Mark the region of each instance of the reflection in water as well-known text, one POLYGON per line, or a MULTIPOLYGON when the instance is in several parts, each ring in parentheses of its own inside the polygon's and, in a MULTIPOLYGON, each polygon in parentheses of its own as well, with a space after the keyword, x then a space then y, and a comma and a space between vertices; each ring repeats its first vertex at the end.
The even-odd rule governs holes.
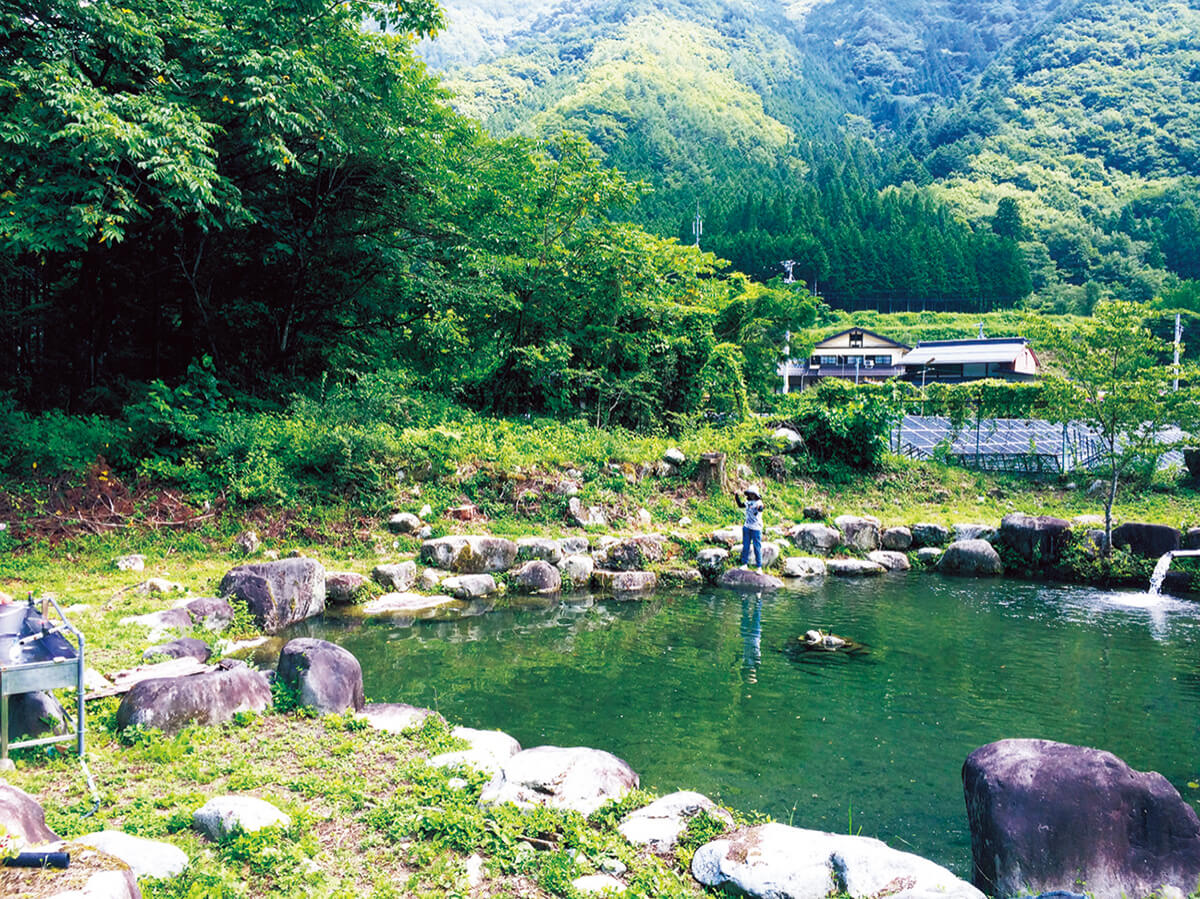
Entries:
POLYGON ((742 666, 748 683, 757 683, 757 671, 761 658, 761 640, 762 594, 758 593, 753 599, 747 595, 742 597, 741 624, 741 633, 743 644, 742 666))

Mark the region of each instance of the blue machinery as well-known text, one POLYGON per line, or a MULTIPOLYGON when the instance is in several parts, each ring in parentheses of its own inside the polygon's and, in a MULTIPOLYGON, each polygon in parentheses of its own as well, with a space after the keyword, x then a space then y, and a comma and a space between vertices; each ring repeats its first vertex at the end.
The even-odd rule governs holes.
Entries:
POLYGON ((8 760, 9 749, 41 746, 75 739, 79 758, 84 759, 85 714, 84 709, 84 636, 69 622, 54 598, 43 598, 37 606, 31 594, 27 602, 0 605, 0 761, 8 760), (59 689, 73 686, 76 691, 76 709, 73 732, 9 742, 9 704, 11 695, 59 689))

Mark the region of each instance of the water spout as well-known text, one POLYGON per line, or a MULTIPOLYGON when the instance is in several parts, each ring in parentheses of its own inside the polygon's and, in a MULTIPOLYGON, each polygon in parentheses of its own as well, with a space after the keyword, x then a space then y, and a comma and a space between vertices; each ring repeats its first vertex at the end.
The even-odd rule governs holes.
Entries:
POLYGON ((1200 550, 1177 550, 1167 552, 1159 559, 1151 576, 1148 591, 1151 596, 1161 595, 1161 590, 1171 564, 1174 558, 1181 557, 1200 557, 1200 550))

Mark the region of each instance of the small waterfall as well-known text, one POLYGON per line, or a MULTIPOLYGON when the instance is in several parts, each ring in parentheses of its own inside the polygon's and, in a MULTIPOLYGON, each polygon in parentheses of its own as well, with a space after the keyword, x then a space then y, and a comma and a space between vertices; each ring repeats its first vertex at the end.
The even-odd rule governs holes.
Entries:
POLYGON ((1175 555, 1175 552, 1166 552, 1158 561, 1151 575, 1148 592, 1152 596, 1157 596, 1161 594, 1161 590, 1172 561, 1175 555))
POLYGON ((1159 559, 1151 576, 1148 592, 1151 596, 1159 596, 1168 571, 1172 561, 1176 558, 1183 557, 1200 557, 1200 549, 1181 549, 1167 552, 1159 559))

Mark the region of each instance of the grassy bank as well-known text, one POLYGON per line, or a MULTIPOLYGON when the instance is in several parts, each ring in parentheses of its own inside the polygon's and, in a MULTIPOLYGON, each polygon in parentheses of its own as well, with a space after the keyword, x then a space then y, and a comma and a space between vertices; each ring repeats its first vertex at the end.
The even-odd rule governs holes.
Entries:
MULTIPOLYGON (((830 521, 839 514, 875 514, 885 525, 968 522, 997 524, 1010 511, 1071 517, 1100 512, 1100 500, 1059 480, 1038 483, 887 456, 876 471, 796 466, 782 481, 768 478, 760 425, 695 430, 679 440, 602 432, 545 422, 489 422, 480 418, 454 427, 442 424, 396 437, 439 448, 442 456, 392 473, 393 483, 367 500, 313 493, 313 502, 254 503, 220 491, 186 491, 92 466, 77 478, 26 479, 5 493, 0 589, 12 595, 54 593, 88 637, 89 664, 105 673, 137 665, 148 643, 146 630, 121 619, 166 608, 178 597, 213 595, 224 572, 245 558, 232 544, 240 530, 256 529, 266 550, 310 554, 330 568, 368 573, 374 565, 415 555, 419 540, 387 532, 387 515, 431 506, 427 519, 434 534, 487 532, 509 536, 579 533, 567 523, 569 482, 583 505, 603 508, 613 533, 632 530, 640 509, 650 513, 649 529, 672 535, 673 565, 689 565, 713 528, 737 522, 730 496, 701 488, 692 475, 700 452, 727 452, 730 481, 762 483, 769 527, 798 522, 815 507, 830 521), (654 470, 668 446, 681 447, 689 460, 676 472, 654 470), (135 552, 147 557, 144 572, 119 571, 113 559, 135 552), (162 578, 180 589, 157 594, 139 588, 150 578, 162 578), (470 503, 479 517, 459 522, 449 510, 470 503)), ((699 896, 687 873, 688 853, 713 833, 713 823, 702 818, 676 857, 661 859, 636 851, 615 834, 615 823, 633 800, 585 820, 576 814, 479 809, 480 774, 429 769, 423 759, 455 744, 446 725, 436 720, 401 737, 377 732, 350 718, 311 719, 295 714, 246 715, 221 728, 191 728, 175 736, 114 730, 115 699, 92 704, 88 746, 102 799, 95 818, 81 817, 92 806, 82 774, 70 754, 38 750, 24 754, 10 781, 36 795, 48 810, 51 826, 66 837, 108 827, 177 843, 194 859, 189 874, 149 888, 149 896, 572 896, 571 879, 606 867, 625 866, 632 896, 699 896), (211 845, 192 832, 190 815, 208 796, 245 791, 272 801, 293 816, 291 827, 211 845)), ((1124 491, 1117 508, 1122 519, 1160 522, 1183 528, 1200 524, 1198 493, 1175 475, 1159 474, 1124 491)), ((1151 563, 1137 560, 1121 575, 1144 579, 1151 563)))

